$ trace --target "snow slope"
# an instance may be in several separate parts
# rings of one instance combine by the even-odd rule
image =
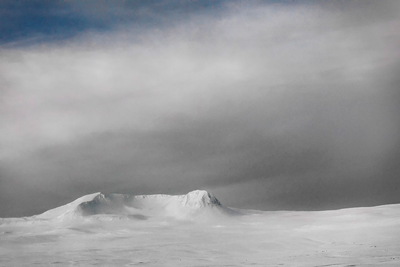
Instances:
[[[375,266],[396,267],[400,266],[400,204],[355,208],[327,211],[260,211],[238,210],[224,207],[215,197],[205,191],[194,191],[184,195],[178,196],[158,195],[138,196],[96,193],[82,197],[68,204],[33,217],[7,219],[0,219],[0,266],[173,266],[251,266],[346,267]]]
[[[83,196],[70,203],[67,204],[60,207],[49,210],[41,214],[36,216],[37,218],[48,219],[52,219],[64,216],[70,213],[74,213],[78,206],[81,204],[89,201],[93,201],[100,193],[93,193],[95,194],[91,194]]]

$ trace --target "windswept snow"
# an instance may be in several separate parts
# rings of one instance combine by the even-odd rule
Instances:
[[[97,196],[102,193],[93,193],[95,194],[86,195],[75,200],[75,201],[54,209],[52,209],[41,214],[36,216],[38,218],[47,219],[51,219],[58,218],[64,216],[69,213],[76,211],[77,207],[81,204],[85,202],[91,201],[97,197]]]
[[[82,197],[68,204],[36,216],[22,218],[0,219],[0,266],[132,266],[136,265],[157,266],[328,266],[336,267],[365,266],[400,266],[400,204],[326,211],[275,211],[271,212],[240,210],[224,207],[216,197],[205,191],[194,191],[184,195],[175,196],[165,195],[129,195],[96,193]]]

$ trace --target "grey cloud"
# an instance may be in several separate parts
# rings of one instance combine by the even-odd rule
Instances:
[[[108,191],[128,193],[181,193],[198,188],[208,188],[229,205],[263,208],[312,209],[398,201],[395,187],[399,171],[396,163],[399,156],[398,89],[399,81],[397,77],[400,56],[395,48],[399,43],[399,37],[393,27],[400,22],[394,12],[399,6],[388,2],[377,10],[372,3],[342,10],[319,5],[269,6],[228,6],[221,18],[196,17],[182,25],[148,32],[139,37],[126,29],[106,36],[93,33],[63,44],[57,43],[34,48],[4,49],[0,50],[2,81],[0,135],[2,174],[0,178],[2,200],[1,215],[17,215],[43,211],[65,201],[96,191]],[[373,16],[362,24],[359,20],[361,15]],[[238,196],[241,190],[254,193]],[[37,203],[39,207],[22,206]]]

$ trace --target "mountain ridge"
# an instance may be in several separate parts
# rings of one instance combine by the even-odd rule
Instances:
[[[165,217],[188,220],[193,220],[232,215],[238,212],[222,205],[220,201],[212,194],[204,190],[196,190],[183,195],[167,195],[163,194],[143,195],[115,194],[107,194],[100,192],[83,196],[65,205],[47,211],[35,217],[45,219],[68,219],[80,217],[101,216],[128,216],[138,218]]]

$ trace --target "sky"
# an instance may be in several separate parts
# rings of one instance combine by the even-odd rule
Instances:
[[[96,192],[136,194],[182,194],[198,189],[210,190],[225,206],[264,210],[318,210],[400,203],[400,2],[396,1],[76,1],[16,1],[2,0],[0,8],[0,217],[30,216],[67,203],[81,196]]]

